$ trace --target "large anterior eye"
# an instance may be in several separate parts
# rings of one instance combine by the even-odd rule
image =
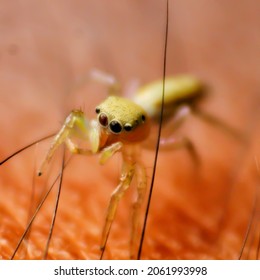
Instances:
[[[121,132],[122,130],[122,126],[118,121],[114,120],[110,122],[109,127],[110,125],[110,129],[113,133],[117,134]]]
[[[98,118],[100,125],[104,127],[107,127],[108,123],[108,119],[106,114],[105,113],[101,113]]]

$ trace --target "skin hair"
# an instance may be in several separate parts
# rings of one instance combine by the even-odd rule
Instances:
[[[193,142],[201,158],[200,166],[194,164],[186,151],[174,151],[160,152],[154,189],[142,254],[142,259],[238,259],[254,207],[259,208],[258,192],[259,179],[254,158],[259,156],[259,86],[260,66],[257,59],[259,51],[259,1],[174,0],[170,2],[169,41],[167,60],[167,74],[191,73],[197,76],[208,85],[210,94],[201,105],[204,110],[213,114],[242,132],[248,141],[243,142],[193,116],[186,121],[177,134],[188,136]],[[74,108],[83,107],[89,119],[95,116],[95,107],[106,97],[106,87],[87,81],[87,73],[94,67],[115,75],[124,89],[134,87],[136,81],[143,84],[162,77],[165,1],[148,0],[142,1],[118,0],[112,5],[106,1],[101,2],[93,0],[49,3],[45,1],[34,1],[18,2],[2,0],[0,5],[5,8],[2,16],[0,46],[0,114],[1,140],[0,153],[1,159],[34,140],[58,130],[66,115]],[[117,156],[101,168],[96,157],[75,156],[65,170],[57,217],[48,255],[48,259],[99,259],[101,232],[110,196],[118,181],[121,160]],[[0,258],[7,259],[11,256],[28,220],[29,213],[58,173],[61,162],[58,154],[44,178],[35,178],[36,171],[50,143],[46,141],[19,155],[0,167]],[[133,185],[121,201],[104,256],[105,259],[127,259],[129,255],[129,242],[131,207],[135,189]],[[45,246],[56,195],[52,193],[38,217],[26,241],[16,255],[18,259],[41,259]],[[259,239],[259,224],[255,213],[252,227],[241,258],[256,259]],[[142,156],[150,179],[154,156],[154,152],[144,150]]]

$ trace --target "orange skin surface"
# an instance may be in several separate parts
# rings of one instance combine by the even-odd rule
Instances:
[[[254,157],[259,155],[259,85],[260,67],[258,57],[260,44],[259,27],[259,1],[184,1],[170,1],[169,41],[167,59],[167,75],[178,73],[192,73],[209,85],[210,95],[200,106],[245,133],[248,140],[247,144],[242,144],[221,131],[194,117],[188,119],[178,133],[189,137],[194,143],[201,158],[201,166],[194,166],[186,151],[174,151],[160,152],[156,177],[142,255],[142,259],[238,259],[241,248],[254,203],[259,182]],[[95,117],[95,107],[106,97],[106,87],[90,82],[83,83],[78,87],[74,86],[94,67],[117,76],[124,90],[136,80],[143,84],[162,77],[165,18],[165,1],[113,1],[113,6],[107,1],[78,1],[49,3],[45,1],[32,1],[20,2],[1,0],[0,77],[0,114],[1,140],[0,153],[1,159],[34,140],[58,130],[66,115],[73,109],[83,107],[89,119]],[[121,161],[116,157],[101,168],[96,157],[75,156],[65,170],[57,217],[48,255],[48,259],[99,259],[100,254],[99,245],[107,207],[111,193],[118,183]],[[60,158],[56,157],[50,167],[54,171],[47,174],[45,178],[34,178],[34,174],[48,148],[49,142],[44,143],[21,154],[0,167],[0,258],[9,259],[28,221],[33,181],[35,181],[34,208],[48,180],[48,187],[59,172]],[[129,255],[131,204],[135,190],[134,183],[122,200],[110,234],[104,259],[127,259]],[[29,240],[15,256],[19,259],[41,259],[49,229],[55,197],[53,192],[38,217],[30,233]],[[243,258],[256,258],[259,230],[259,225],[255,224],[255,231],[250,231],[250,236],[256,238],[244,252]],[[144,151],[142,157],[150,179],[155,151]]]

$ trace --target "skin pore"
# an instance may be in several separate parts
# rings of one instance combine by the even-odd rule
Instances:
[[[142,257],[146,259],[238,259],[256,197],[259,180],[254,159],[259,153],[258,105],[260,67],[256,59],[260,44],[258,32],[260,5],[258,1],[207,1],[170,1],[169,41],[167,63],[167,74],[190,73],[198,76],[209,86],[210,95],[201,103],[202,108],[243,132],[248,140],[244,143],[231,137],[219,129],[209,125],[196,117],[189,117],[177,134],[188,136],[193,142],[201,158],[201,165],[196,167],[185,150],[160,152],[154,189]],[[4,9],[2,15],[0,83],[1,144],[0,151],[1,159],[34,140],[58,130],[65,117],[72,109],[82,107],[90,119],[95,116],[95,107],[106,97],[106,87],[90,82],[83,82],[91,69],[97,68],[115,75],[125,90],[135,86],[136,81],[143,84],[162,77],[165,1],[115,1],[113,6],[106,1],[83,1],[49,4],[45,1],[18,3],[2,0]],[[48,255],[49,259],[98,259],[100,255],[99,245],[107,207],[111,193],[117,185],[121,162],[119,157],[112,159],[104,166],[100,166],[96,157],[75,156],[65,170],[57,218]],[[0,167],[0,258],[9,259],[28,221],[32,189],[34,183],[33,209],[42,193],[58,174],[61,161],[59,155],[50,166],[53,172],[49,172],[45,178],[34,178],[37,168],[50,144],[46,142],[23,153]],[[131,204],[135,190],[134,183],[122,200],[110,234],[104,259],[127,259],[129,255],[129,244]],[[40,259],[43,254],[56,195],[52,193],[30,232],[29,240],[17,254],[17,258]],[[255,219],[242,258],[256,258],[259,232],[259,225]],[[142,157],[147,170],[149,183],[154,156],[153,151],[144,151]]]

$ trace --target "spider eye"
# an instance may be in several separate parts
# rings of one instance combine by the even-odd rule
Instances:
[[[110,129],[113,133],[117,134],[121,132],[122,130],[122,126],[118,121],[114,120],[112,122],[111,120],[109,127],[110,125]]]
[[[100,108],[98,107],[96,107],[95,111],[98,115],[100,112]]]
[[[125,124],[124,127],[125,130],[129,132],[130,131],[132,130],[132,125],[130,124]]]
[[[107,114],[101,113],[98,118],[100,125],[104,127],[107,127],[108,123],[108,119],[106,115]]]
[[[145,115],[142,115],[142,118],[141,116],[143,123],[146,119]]]

